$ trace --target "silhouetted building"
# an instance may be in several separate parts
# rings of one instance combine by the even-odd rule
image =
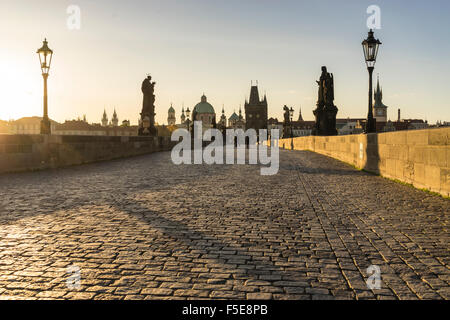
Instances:
[[[302,120],[300,121],[292,121],[291,126],[292,124],[292,133],[294,137],[309,136],[311,135],[315,127],[315,121],[306,121]]]
[[[117,127],[119,122],[119,120],[115,109],[114,108],[113,116],[111,120],[111,124],[113,127]]]
[[[175,109],[173,108],[172,103],[168,111],[168,119],[167,119],[169,127],[171,125],[175,125],[176,121],[175,113]]]
[[[181,115],[180,120],[181,118],[181,124],[185,124],[184,123],[186,120],[185,112],[184,107],[183,105]]]
[[[221,129],[225,129],[227,126],[227,120],[225,115],[224,106],[222,109],[222,113],[218,124],[218,128]]]
[[[228,119],[228,126],[230,127],[234,126],[239,119],[238,115],[234,112],[233,112],[231,116]]]
[[[40,131],[41,125],[42,117],[33,116],[31,117],[23,117],[19,119],[10,121],[8,123],[8,130],[10,134],[41,134],[41,129]],[[54,133],[55,127],[58,123],[50,119],[51,132]]]
[[[283,129],[284,127],[282,122],[278,121],[278,119],[277,118],[273,118],[271,117],[267,122],[267,126],[268,134],[271,135],[271,130],[279,130],[279,137],[281,138],[283,134]]]
[[[277,118],[270,118],[267,122],[268,130],[269,132],[274,129],[274,130],[278,129],[279,131],[280,138],[290,137],[290,131],[292,125],[292,133],[293,137],[310,136],[312,132],[315,127],[315,121],[306,121],[302,120],[298,121],[293,121],[288,125],[288,130],[284,130],[284,123],[277,120]],[[285,131],[287,132],[287,137],[285,132]]]
[[[358,127],[358,123],[366,120],[363,118],[353,118],[347,117],[349,118],[341,118],[336,119],[336,128],[338,132],[338,136],[339,135],[358,134],[363,132],[363,129]]]
[[[138,126],[131,126],[128,120],[124,120],[121,126],[104,126],[98,123],[94,123],[90,124],[85,121],[81,120],[67,120],[61,124],[56,124],[55,129],[51,132],[56,135],[88,135],[92,136],[96,135],[101,136],[136,136],[138,132]]]
[[[245,101],[245,128],[247,129],[252,128],[256,130],[259,135],[259,129],[267,129],[268,113],[268,107],[266,95],[264,97],[261,101],[259,97],[258,87],[252,85],[251,88],[249,102]]]
[[[301,109],[299,107],[299,114],[298,121],[304,121],[302,115]]]
[[[387,122],[376,122],[376,132],[384,132],[395,131],[408,130],[425,129],[429,127],[427,122],[420,119],[404,119],[400,121],[392,121],[388,120]],[[365,125],[366,119],[359,121],[356,128],[362,131]]]
[[[383,94],[379,84],[379,77],[377,80],[377,87],[374,93],[374,97],[373,114],[377,122],[386,122],[387,120],[387,106],[383,104],[382,100],[382,96]]]
[[[106,112],[106,111],[104,108],[104,112],[101,120],[102,126],[106,127],[107,125],[108,127],[108,118]]]
[[[212,128],[215,123],[215,116],[216,118],[215,112],[213,106],[209,103],[207,101],[207,97],[204,95],[202,95],[201,100],[193,109],[192,118],[196,121],[202,121],[202,126],[203,130],[206,130]]]

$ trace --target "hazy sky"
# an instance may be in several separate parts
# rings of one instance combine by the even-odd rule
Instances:
[[[450,121],[449,94],[450,56],[450,4],[449,0],[410,1],[323,0],[319,1],[247,0],[120,1],[94,0],[70,0],[10,1],[0,0],[0,37],[2,44],[0,52],[0,119],[16,119],[23,116],[42,115],[42,80],[36,51],[46,36],[54,54],[49,80],[49,115],[53,120],[62,121],[86,114],[89,122],[99,122],[105,107],[110,117],[115,106],[121,122],[125,118],[137,123],[142,101],[140,86],[147,73],[151,74],[156,82],[156,122],[167,123],[167,111],[172,101],[178,122],[182,103],[192,109],[204,91],[219,116],[223,103],[228,117],[249,96],[251,80],[259,80],[260,94],[268,93],[269,115],[282,119],[282,106],[286,104],[294,108],[296,119],[300,105],[305,119],[312,120],[321,65],[326,65],[335,78],[335,103],[339,109],[338,117],[366,117],[367,111],[368,75],[360,42],[367,36],[367,6],[375,4],[381,7],[381,29],[374,33],[382,42],[375,70],[379,74],[389,118],[397,119],[397,108],[401,108],[403,118],[422,118],[434,123],[437,119]],[[67,6],[74,4],[81,8],[81,30],[67,29]]]

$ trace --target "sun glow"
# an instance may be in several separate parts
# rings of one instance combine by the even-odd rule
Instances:
[[[39,62],[36,60],[32,66],[30,59],[23,60],[6,53],[0,55],[0,70],[2,70],[2,75],[0,78],[1,103],[0,108],[0,119],[4,120],[17,119],[26,116],[41,116],[42,110],[42,79],[39,71]],[[35,72],[30,72],[30,68],[38,69]]]

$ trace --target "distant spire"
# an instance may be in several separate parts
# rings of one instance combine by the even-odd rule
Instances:
[[[299,116],[298,121],[304,121],[302,117],[301,107],[299,107]]]
[[[379,78],[379,74],[377,74],[377,92],[380,92]]]

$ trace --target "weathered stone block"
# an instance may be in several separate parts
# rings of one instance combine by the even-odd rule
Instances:
[[[426,164],[442,167],[447,167],[449,166],[447,160],[448,149],[449,151],[450,149],[450,145],[449,147],[443,146],[442,147],[436,146],[431,146],[426,148],[425,153]]]
[[[425,165],[425,185],[427,185],[431,190],[436,191],[440,190],[441,175],[441,171],[439,167],[435,166]]]
[[[426,181],[425,172],[425,164],[421,163],[414,163],[414,181],[420,183],[421,185],[425,185]]]
[[[394,159],[389,158],[387,159],[386,160],[386,173],[391,176],[395,176],[396,172],[396,160]]]
[[[415,163],[425,163],[426,161],[426,159],[425,155],[426,155],[425,151],[427,147],[423,146],[408,146],[409,148],[409,159]]]
[[[400,180],[403,180],[404,178],[404,170],[406,165],[406,161],[400,159],[396,159],[395,162],[395,177]]]
[[[407,141],[406,138],[406,131],[400,131],[396,132],[393,132],[389,133],[386,137],[386,144],[395,145],[405,145]]]
[[[428,140],[429,130],[408,130],[406,133],[407,141],[406,141],[408,145],[412,145],[416,146],[421,145],[426,145],[428,144]]]
[[[385,133],[380,133],[376,136],[378,136],[378,143],[381,144],[385,144],[386,142],[386,138],[387,134]]]
[[[428,139],[429,145],[449,145],[449,130],[429,129],[431,130],[427,130],[429,134]],[[443,128],[446,129],[448,128]]]
[[[450,196],[450,168],[441,168],[440,173],[440,193],[446,196]]]
[[[380,159],[389,157],[389,146],[385,144],[380,144],[378,147],[378,152]]]

